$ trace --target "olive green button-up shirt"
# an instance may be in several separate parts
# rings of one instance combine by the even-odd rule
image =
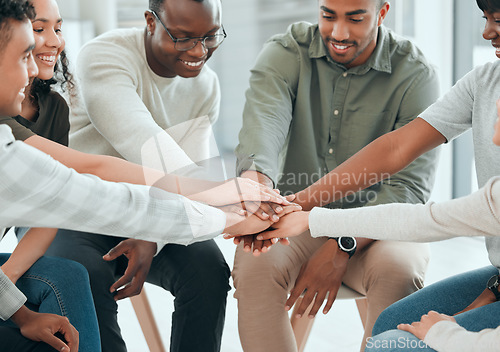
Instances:
[[[286,33],[272,37],[264,46],[252,71],[243,114],[243,126],[239,135],[239,144],[236,149],[238,174],[247,169],[254,169],[268,176],[286,193],[297,192],[312,184],[379,136],[405,125],[415,118],[439,97],[438,79],[435,71],[415,45],[384,27],[379,27],[377,47],[365,64],[348,69],[332,60],[322,40],[317,25],[302,22],[291,25]],[[363,205],[396,202],[423,202],[427,200],[433,184],[437,151],[432,151],[419,158],[404,170],[373,186],[329,205],[333,207],[354,207]],[[347,174],[343,182],[350,182]]]

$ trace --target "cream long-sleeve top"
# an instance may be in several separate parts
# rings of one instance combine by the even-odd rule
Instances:
[[[500,236],[500,177],[493,177],[482,188],[468,196],[440,203],[430,202],[426,204],[388,204],[372,207],[349,209],[336,209],[314,208],[309,215],[309,227],[313,237],[359,236],[381,240],[391,240],[425,242],[442,240],[460,236]],[[471,332],[452,322],[438,322],[430,329],[425,338],[424,342],[439,352],[472,352],[497,351],[500,343],[500,327],[493,329],[486,329],[479,332]]]
[[[187,244],[210,239],[218,235],[223,231],[226,221],[225,214],[220,210],[188,199],[181,196],[146,186],[107,182],[91,175],[82,175],[66,167],[45,154],[19,141],[15,141],[9,127],[2,125],[0,129],[0,166],[2,164],[0,182],[0,227],[23,226],[64,228],[141,239],[155,242]],[[24,304],[26,298],[0,269],[0,319],[7,320]]]

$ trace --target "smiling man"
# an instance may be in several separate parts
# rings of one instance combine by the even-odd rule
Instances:
[[[149,157],[155,153],[144,153],[143,146],[157,140],[165,152],[162,161],[163,171],[184,170],[197,161],[201,160],[209,148],[201,140],[191,137],[195,133],[205,136],[210,133],[210,126],[218,117],[220,101],[220,90],[217,76],[206,64],[226,36],[222,23],[221,0],[149,0],[149,10],[145,12],[146,27],[141,29],[119,29],[104,34],[87,43],[80,52],[76,67],[82,95],[71,113],[70,147],[88,153],[116,156],[143,165],[143,156]],[[101,257],[122,240],[116,238],[72,231],[61,230],[48,253],[76,260],[83,264],[89,272],[100,329],[103,352],[126,352],[117,319],[117,300],[127,297],[131,292],[128,286],[111,293],[110,288],[125,271],[134,273],[133,285],[144,280],[164,288],[175,296],[170,351],[220,351],[230,271],[217,245],[212,241],[186,246],[170,244],[158,249],[137,241],[132,247],[133,252],[142,259],[133,263],[123,256],[112,262],[104,262]],[[179,125],[178,134],[164,131]],[[208,116],[203,122],[199,123],[201,116]],[[74,250],[68,253],[69,242]]]
[[[358,192],[351,174],[333,175],[331,179],[321,178],[378,137],[407,124],[437,99],[439,93],[437,77],[434,70],[415,45],[382,26],[390,5],[382,0],[318,0],[319,24],[293,23],[286,33],[275,36],[266,43],[252,71],[237,150],[239,175],[258,179],[266,185],[276,185],[285,193],[297,193],[296,201],[306,210],[318,205],[336,208],[358,207],[393,202],[424,203],[428,198],[434,180],[436,152],[421,156],[406,169],[364,191]],[[376,318],[387,306],[422,287],[428,259],[427,245],[361,239],[342,241],[313,238],[307,232],[291,240],[290,246],[277,246],[269,253],[255,258],[240,245],[237,249],[233,274],[239,310],[239,330],[244,351],[293,351],[297,349],[285,306],[291,306],[303,291],[307,290],[305,301],[316,301],[310,316],[315,315],[326,298],[325,314],[331,308],[341,282],[367,296],[367,314],[364,340],[369,336]],[[322,187],[320,193],[300,192],[317,181]],[[254,161],[255,170],[246,170],[248,157]],[[342,190],[333,186],[335,180],[344,186]],[[261,247],[261,243],[253,241],[255,247]],[[289,291],[293,295],[287,302]]]

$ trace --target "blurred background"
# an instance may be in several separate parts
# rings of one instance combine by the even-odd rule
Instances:
[[[222,96],[221,113],[215,129],[218,146],[226,160],[228,176],[234,176],[234,158],[232,152],[238,141],[237,134],[241,126],[241,116],[245,99],[244,95],[248,85],[249,71],[264,42],[273,34],[284,32],[291,23],[298,21],[317,22],[318,11],[317,0],[223,0],[223,23],[228,36],[209,62],[209,66],[217,72],[220,80]],[[456,81],[475,66],[496,59],[490,43],[482,39],[483,20],[474,0],[392,0],[390,11],[384,24],[400,34],[413,40],[425,54],[428,60],[438,68],[442,93],[446,92]],[[148,0],[58,0],[64,22],[63,29],[69,56],[74,64],[80,47],[95,36],[108,30],[120,27],[145,27],[144,11],[148,9]],[[326,316],[317,317],[305,351],[357,351],[362,334],[362,328],[354,301],[335,302],[333,310]],[[468,194],[477,188],[473,163],[471,135],[466,134],[457,140],[442,148],[438,175],[432,199],[440,201]],[[483,240],[462,238],[431,244],[432,258],[427,278],[429,283],[462,271],[488,264]],[[129,351],[148,351],[129,300],[120,301],[120,321]],[[172,298],[157,288],[147,285],[147,291],[165,343],[168,347],[170,332],[170,316],[173,310]],[[236,302],[231,291],[228,298],[228,309],[222,351],[242,351],[238,340]],[[232,243],[217,239],[229,265],[232,266],[234,251]],[[8,250],[16,244],[12,238],[1,243],[0,250]]]

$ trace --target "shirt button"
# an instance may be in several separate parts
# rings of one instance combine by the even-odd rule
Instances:
[[[334,110],[334,115],[338,115],[339,113],[339,111],[338,110]]]
[[[333,148],[330,148],[328,152],[330,153],[328,154],[333,154]]]
[[[347,77],[347,72],[344,72],[343,75],[343,77]]]

